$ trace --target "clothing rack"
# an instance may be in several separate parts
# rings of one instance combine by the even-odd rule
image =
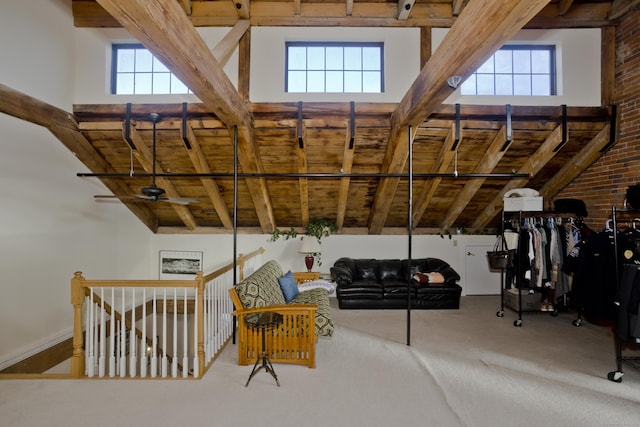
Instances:
[[[561,298],[563,306],[567,307],[567,296],[569,292],[569,280],[561,269],[566,253],[566,248],[560,247],[564,242],[558,241],[558,230],[550,231],[558,225],[567,225],[572,234],[576,231],[586,227],[581,216],[553,211],[520,211],[508,212],[502,211],[501,238],[511,229],[518,233],[517,253],[513,268],[503,269],[501,273],[501,307],[495,316],[504,317],[505,298],[513,302],[513,291],[507,296],[508,289],[516,289],[517,299],[515,310],[518,315],[518,319],[514,321],[514,326],[521,327],[523,312],[547,312],[554,317],[558,315],[558,302]],[[528,256],[531,246],[524,248],[521,232],[531,233],[531,237],[537,233],[540,241],[536,243],[535,268],[531,266]],[[554,249],[553,257],[548,252],[553,245]],[[582,321],[574,321],[574,325],[578,326]],[[539,231],[545,227],[550,230]],[[526,299],[526,308],[522,303]],[[551,236],[555,239],[552,245]],[[571,239],[578,239],[573,235]]]
[[[634,332],[629,313],[629,307],[633,308],[633,304],[640,304],[634,297],[640,295],[640,252],[640,247],[636,246],[635,250],[626,249],[622,255],[619,251],[619,235],[617,223],[619,216],[636,216],[633,220],[633,230],[636,231],[635,224],[640,214],[640,210],[629,210],[617,211],[614,205],[611,214],[616,269],[615,270],[616,286],[618,290],[615,303],[618,315],[614,335],[616,354],[616,370],[608,373],[607,378],[611,381],[620,383],[624,374],[623,369],[623,363],[635,369],[640,371],[640,357],[623,356],[623,342],[631,345],[640,344],[640,331]],[[634,309],[637,313],[638,306]],[[622,264],[619,260],[623,260]]]

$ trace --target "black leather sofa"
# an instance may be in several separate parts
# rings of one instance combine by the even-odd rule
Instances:
[[[338,299],[340,309],[407,309],[408,292],[411,292],[411,309],[458,309],[460,300],[461,288],[457,283],[460,278],[459,274],[447,263],[441,259],[433,258],[411,259],[411,269],[408,268],[408,260],[390,259],[381,260],[371,259],[356,259],[344,257],[337,260],[331,270],[332,279],[336,282],[336,295]],[[444,279],[444,283],[421,283],[413,279],[418,272],[423,273],[439,272]]]

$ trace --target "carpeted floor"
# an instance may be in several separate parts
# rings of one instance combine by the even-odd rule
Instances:
[[[236,365],[236,347],[229,344],[201,381],[147,380],[0,380],[0,425],[5,426],[108,426],[118,425],[152,426],[251,426],[255,425],[306,426],[492,426],[640,426],[640,372],[626,366],[622,384],[608,381],[605,376],[616,367],[612,333],[609,329],[585,323],[580,327],[572,326],[575,313],[561,313],[557,318],[541,313],[525,314],[522,327],[514,328],[515,313],[507,309],[504,319],[495,316],[499,303],[498,296],[463,297],[460,310],[412,311],[411,346],[406,345],[406,311],[366,310],[333,310],[336,332],[332,339],[317,342],[317,369],[279,364],[275,366],[282,387],[277,387],[270,375],[261,372],[244,388],[251,367]],[[638,354],[635,350],[626,350],[625,355]]]

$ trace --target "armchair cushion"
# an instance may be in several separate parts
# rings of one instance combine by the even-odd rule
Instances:
[[[315,320],[316,336],[320,336],[329,337],[333,335],[334,327],[331,317],[331,310],[329,300],[327,296],[327,290],[323,288],[312,288],[299,293],[296,297],[291,300],[290,304],[316,304],[317,308],[315,314]]]
[[[245,309],[287,304],[279,284],[278,278],[282,276],[282,270],[279,264],[275,261],[269,261],[248,277],[236,285],[236,291]]]

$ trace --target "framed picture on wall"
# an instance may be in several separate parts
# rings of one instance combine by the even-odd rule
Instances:
[[[203,252],[191,251],[165,251],[160,251],[159,274],[160,280],[189,280],[194,279],[198,271],[202,270]]]

